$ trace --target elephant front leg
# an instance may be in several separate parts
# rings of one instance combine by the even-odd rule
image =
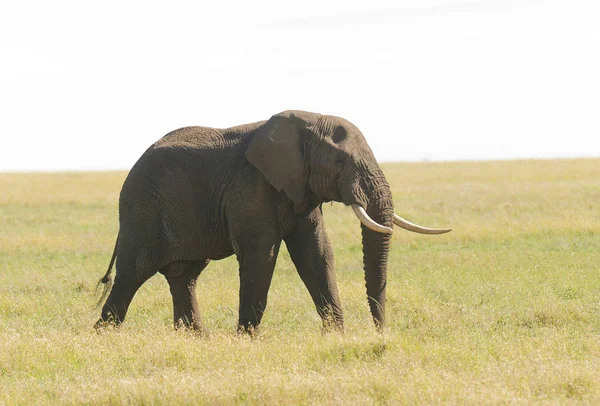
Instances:
[[[322,319],[325,332],[334,329],[344,331],[343,313],[341,307],[335,275],[333,252],[331,245],[325,232],[321,208],[317,208],[305,219],[299,223],[294,232],[284,239],[291,258],[301,278],[309,292],[319,315]]]
[[[234,244],[240,267],[240,292],[239,311],[238,332],[244,332],[253,335],[258,334],[258,328],[267,304],[267,297],[280,245],[280,241],[272,241],[263,237],[260,241],[256,239],[252,239],[248,241],[241,241]]]

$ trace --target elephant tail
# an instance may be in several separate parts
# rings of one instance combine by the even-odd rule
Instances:
[[[99,280],[96,286],[95,292],[95,296],[98,296],[98,292],[101,284],[105,285],[104,286],[102,293],[96,304],[96,308],[105,302],[106,299],[112,288],[113,282],[114,282],[112,272],[113,266],[115,262],[117,254],[117,250],[119,238],[117,237],[112,256],[107,270],[103,278]]]

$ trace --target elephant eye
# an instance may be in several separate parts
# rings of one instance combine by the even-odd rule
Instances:
[[[341,160],[337,160],[335,163],[336,166],[338,170],[342,171],[345,165],[345,162]]]

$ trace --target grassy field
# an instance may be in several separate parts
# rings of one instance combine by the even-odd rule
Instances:
[[[376,335],[366,304],[359,225],[350,210],[337,203],[323,208],[336,255],[337,276],[346,318],[347,334],[322,334],[317,313],[284,248],[278,262],[259,339],[235,336],[239,281],[234,258],[211,263],[200,278],[198,292],[204,324],[212,332],[208,339],[172,329],[171,300],[165,279],[159,274],[146,283],[136,295],[122,329],[98,335],[91,329],[100,312],[94,308],[94,286],[106,269],[116,238],[118,194],[126,173],[0,174],[0,404],[166,404],[252,404],[545,403],[600,403],[600,160],[574,160],[388,164],[383,166],[394,194],[397,213],[424,225],[455,228],[444,236],[423,236],[397,230],[393,237],[388,280],[388,327],[384,335]]]

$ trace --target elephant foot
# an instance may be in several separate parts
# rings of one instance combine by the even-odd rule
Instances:
[[[93,327],[97,334],[102,334],[110,330],[114,330],[119,328],[121,324],[111,317],[106,320],[102,318],[101,318],[95,323]]]
[[[322,319],[322,333],[337,332],[344,333],[344,322],[342,314],[340,310],[336,311],[334,309],[331,305],[328,305],[323,308],[319,309],[319,314]]]
[[[197,336],[204,337],[208,338],[210,335],[209,331],[200,324],[201,323],[196,322],[190,323],[185,321],[179,318],[174,324],[174,329],[177,331],[183,331],[192,333]]]
[[[237,334],[240,335],[246,335],[252,338],[256,338],[259,334],[259,327],[249,323],[245,323],[243,324],[239,324],[237,330]]]
[[[334,333],[339,333],[344,334],[345,330],[343,322],[338,320],[328,319],[323,319],[322,332],[323,334]]]

